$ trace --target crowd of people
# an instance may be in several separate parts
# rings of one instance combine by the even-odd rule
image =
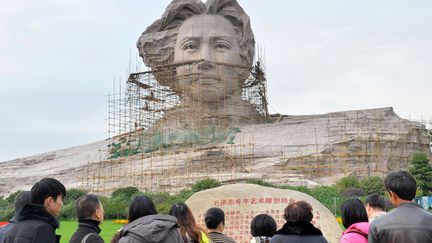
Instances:
[[[390,201],[396,208],[386,214],[385,201],[381,195],[373,194],[367,197],[364,203],[358,198],[347,199],[341,206],[341,216],[343,225],[346,229],[341,236],[340,243],[358,242],[415,243],[421,243],[432,242],[432,215],[413,201],[417,189],[416,180],[406,171],[392,172],[385,178],[384,182]],[[184,203],[177,203],[171,206],[168,215],[158,214],[155,205],[149,197],[143,195],[139,195],[134,197],[130,204],[128,214],[128,223],[121,228],[111,239],[110,243],[144,243],[148,242],[185,243],[235,243],[234,239],[224,234],[225,220],[224,212],[220,207],[209,208],[205,214],[204,221],[206,229],[199,227],[190,208]],[[44,178],[35,184],[30,191],[25,191],[19,194],[15,201],[15,214],[8,224],[0,228],[0,243],[50,243],[59,242],[60,236],[56,235],[55,231],[59,226],[58,217],[63,205],[63,199],[66,195],[66,190],[63,184],[54,178]],[[267,214],[259,214],[253,218],[250,225],[251,243],[281,243],[285,242],[322,243],[328,242],[321,231],[312,224],[313,210],[310,204],[305,201],[297,201],[289,204],[284,211],[285,223],[279,230],[273,217]],[[85,194],[76,200],[76,212],[79,226],[70,239],[69,243],[104,243],[103,238],[98,234],[102,231],[99,226],[104,219],[104,207],[96,194]]]

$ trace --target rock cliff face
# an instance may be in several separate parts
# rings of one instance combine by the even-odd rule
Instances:
[[[399,118],[391,108],[337,112],[320,115],[294,116],[285,116],[273,123],[240,127],[240,132],[235,134],[234,144],[216,144],[186,148],[173,148],[116,159],[107,159],[107,150],[108,140],[1,163],[0,178],[0,195],[8,194],[19,189],[29,189],[33,183],[44,177],[56,177],[68,187],[77,187],[100,193],[107,194],[117,187],[136,186],[143,190],[176,192],[201,179],[211,177],[226,183],[256,178],[275,183],[312,186],[319,184],[329,184],[346,175],[365,177],[375,175],[383,176],[389,172],[407,168],[410,157],[415,150],[422,150],[430,154],[430,135],[422,124]]]

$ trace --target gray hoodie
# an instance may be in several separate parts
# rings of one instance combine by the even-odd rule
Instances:
[[[183,243],[182,238],[177,228],[177,220],[174,216],[157,214],[155,215],[150,215],[139,218],[128,224],[124,226],[121,232],[121,237],[118,243],[157,243],[161,242],[166,243]]]

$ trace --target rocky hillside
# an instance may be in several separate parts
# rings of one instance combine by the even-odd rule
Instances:
[[[374,175],[383,176],[390,171],[406,169],[411,155],[416,149],[430,153],[430,137],[427,130],[422,124],[399,118],[391,108],[337,112],[319,115],[291,116],[283,116],[273,123],[243,126],[235,136],[234,142],[184,148],[175,148],[108,160],[107,150],[108,140],[14,160],[2,163],[0,174],[0,195],[8,194],[19,189],[29,189],[34,182],[44,177],[56,177],[68,187],[77,187],[104,194],[111,192],[115,187],[136,186],[143,190],[176,192],[203,178],[211,177],[225,182],[240,181],[247,179],[258,178],[274,183],[312,186],[318,184],[328,184],[346,175],[352,175],[363,177]]]

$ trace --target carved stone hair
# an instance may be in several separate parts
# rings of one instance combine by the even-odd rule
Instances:
[[[179,28],[185,20],[195,15],[201,15],[205,14],[212,15],[219,15],[225,18],[233,24],[241,51],[240,55],[245,65],[251,66],[253,61],[255,49],[255,42],[252,30],[250,24],[250,19],[236,0],[208,0],[205,4],[199,0],[173,0],[168,6],[161,18],[157,20],[143,32],[137,42],[137,47],[144,62],[149,67],[153,68],[171,63],[173,59],[176,40]]]

